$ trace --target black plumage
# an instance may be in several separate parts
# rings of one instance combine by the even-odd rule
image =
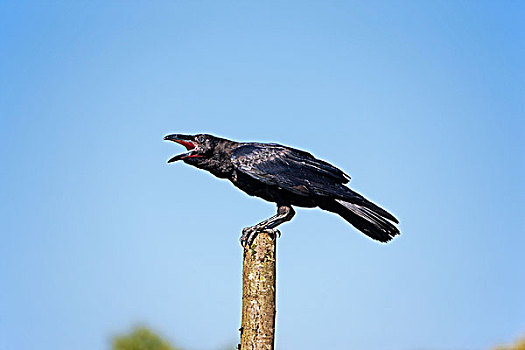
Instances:
[[[350,177],[341,170],[326,162],[316,158],[308,152],[277,144],[236,142],[206,134],[190,135],[172,134],[164,138],[181,144],[187,148],[188,152],[171,158],[168,162],[182,160],[186,163],[208,171],[218,177],[230,180],[234,185],[248,194],[276,203],[278,208],[276,215],[254,226],[245,228],[241,240],[244,245],[251,244],[257,233],[264,230],[273,230],[282,223],[291,220],[294,214],[292,206],[309,207],[317,207],[338,214],[359,230],[375,240],[385,243],[400,233],[394,225],[398,220],[391,214],[344,185],[350,181]]]

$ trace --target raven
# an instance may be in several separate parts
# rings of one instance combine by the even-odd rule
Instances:
[[[240,189],[248,194],[277,204],[277,214],[253,226],[244,228],[241,237],[243,247],[250,246],[259,232],[264,231],[281,234],[275,227],[292,219],[295,214],[292,205],[303,207],[317,207],[338,214],[360,231],[376,241],[387,242],[400,233],[393,223],[400,223],[394,216],[344,185],[350,181],[350,177],[341,170],[326,162],[316,158],[308,152],[273,143],[257,143],[237,142],[205,134],[190,135],[172,134],[163,138],[184,145],[188,152],[174,156],[168,160],[168,164],[180,160],[188,164],[210,172],[217,177],[227,179]]]

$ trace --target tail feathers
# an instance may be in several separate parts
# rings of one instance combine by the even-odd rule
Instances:
[[[359,230],[373,239],[383,242],[387,242],[400,233],[398,229],[391,223],[393,222],[398,223],[397,219],[383,209],[370,202],[356,204],[338,199],[334,200],[341,205],[340,210],[337,210],[337,213]]]
[[[365,207],[369,209],[376,214],[393,222],[398,224],[399,222],[394,216],[385,210],[370,201],[358,193],[348,188],[345,188],[345,192],[343,197],[341,199],[343,200],[335,200],[342,204],[342,202],[351,203],[358,206]]]

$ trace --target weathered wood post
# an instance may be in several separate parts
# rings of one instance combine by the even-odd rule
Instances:
[[[276,242],[277,240],[274,233],[261,232],[257,236],[251,246],[247,246],[244,250],[243,257],[243,285],[242,304],[241,341],[239,349],[244,350],[274,350],[275,328],[276,300]]]

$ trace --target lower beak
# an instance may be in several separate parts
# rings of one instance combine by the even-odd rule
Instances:
[[[187,153],[185,153],[177,155],[171,158],[166,162],[169,163],[170,163],[178,161],[183,159],[191,155],[191,153],[189,152]]]

